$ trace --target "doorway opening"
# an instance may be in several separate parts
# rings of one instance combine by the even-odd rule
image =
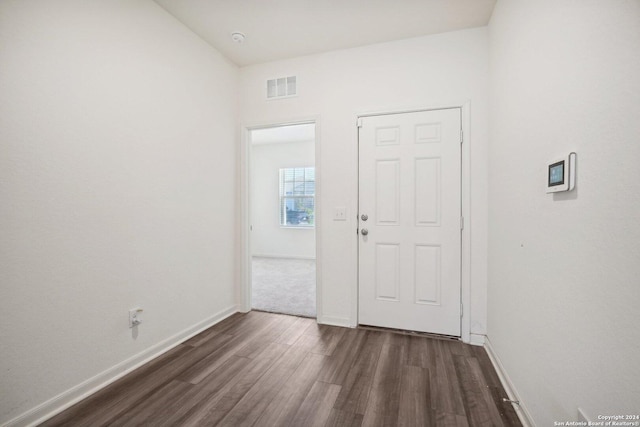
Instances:
[[[250,165],[249,172],[249,228],[251,309],[316,318],[316,217],[315,123],[302,123],[249,130]]]

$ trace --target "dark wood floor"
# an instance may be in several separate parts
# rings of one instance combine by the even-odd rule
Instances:
[[[512,407],[501,400],[506,395],[484,349],[458,342],[375,330],[349,329],[315,324],[315,320],[260,312],[236,314],[182,344],[43,424],[47,426],[134,426],[138,425],[245,426],[510,426],[521,426]]]

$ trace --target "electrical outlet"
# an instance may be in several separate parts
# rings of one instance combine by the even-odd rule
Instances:
[[[143,309],[139,308],[135,308],[130,310],[129,311],[129,328],[132,328],[137,326],[142,323],[141,316],[142,311],[143,313]]]
[[[334,211],[334,221],[346,221],[347,212],[347,208],[345,207],[336,207]]]

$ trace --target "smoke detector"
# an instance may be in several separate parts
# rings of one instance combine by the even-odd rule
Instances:
[[[230,34],[233,41],[240,44],[244,42],[245,38],[245,34],[244,34],[241,32],[234,32]]]

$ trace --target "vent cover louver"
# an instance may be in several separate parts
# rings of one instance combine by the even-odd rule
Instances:
[[[295,96],[297,95],[297,80],[296,76],[291,76],[287,77],[283,77],[274,79],[267,80],[267,99],[272,99]]]

